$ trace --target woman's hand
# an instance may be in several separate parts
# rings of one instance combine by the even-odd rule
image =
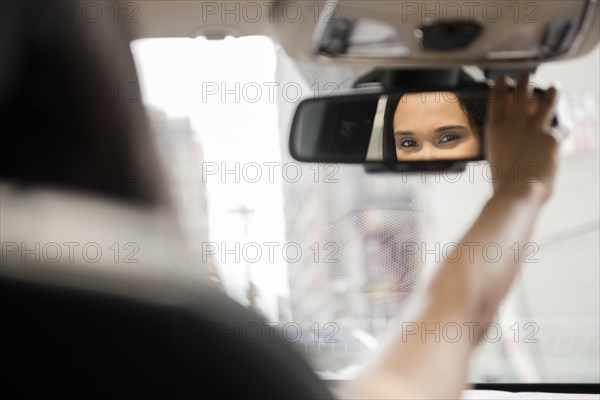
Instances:
[[[520,196],[524,195],[543,203],[549,198],[552,192],[556,170],[559,144],[551,132],[551,123],[554,115],[557,92],[553,87],[540,96],[535,96],[527,90],[529,86],[529,75],[524,73],[519,79],[515,91],[509,88],[504,78],[496,80],[496,88],[490,98],[488,116],[485,129],[487,158],[492,167],[494,187],[494,194],[498,196],[513,195]]]

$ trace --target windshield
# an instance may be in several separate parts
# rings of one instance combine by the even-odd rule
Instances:
[[[262,314],[266,321],[282,328],[285,337],[302,351],[323,378],[350,379],[366,356],[377,347],[385,327],[402,318],[407,297],[419,290],[437,263],[449,254],[453,243],[470,225],[491,193],[489,166],[483,162],[471,164],[463,173],[393,175],[366,173],[361,165],[301,164],[290,158],[287,141],[295,105],[303,98],[347,89],[364,70],[315,66],[295,62],[266,37],[247,37],[217,41],[202,39],[143,39],[131,44],[142,83],[141,92],[151,118],[191,250],[195,252],[198,268],[205,269],[230,297]],[[533,80],[542,87],[559,80],[562,86],[559,113],[571,133],[562,147],[562,159],[554,196],[544,210],[530,243],[515,243],[511,251],[527,255],[523,270],[493,324],[486,328],[483,342],[471,365],[471,382],[600,382],[599,240],[598,49],[582,59],[540,67]],[[470,326],[446,326],[425,334],[438,335],[449,341],[458,334],[469,334]],[[472,249],[492,259],[498,255],[492,243],[474,243]]]

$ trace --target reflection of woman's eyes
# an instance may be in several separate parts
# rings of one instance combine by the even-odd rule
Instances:
[[[418,145],[418,144],[415,140],[409,139],[405,139],[407,140],[404,140],[399,144],[403,147],[408,147],[406,148],[413,147],[417,147]]]
[[[438,143],[446,143],[451,142],[457,140],[461,138],[461,136],[457,134],[450,133],[445,135],[441,138],[440,139]]]

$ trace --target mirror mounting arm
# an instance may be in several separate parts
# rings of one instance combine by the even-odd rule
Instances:
[[[487,79],[495,80],[500,76],[506,76],[516,81],[522,73],[535,73],[537,69],[537,66],[529,68],[515,69],[501,69],[503,68],[493,69],[489,68],[483,69],[484,74]]]
[[[359,87],[374,83],[378,83],[387,91],[403,90],[413,87],[425,89],[429,87],[439,87],[440,85],[448,87],[456,86],[459,82],[461,77],[461,68],[455,68],[453,69],[428,69],[422,70],[400,69],[376,69],[357,79],[354,83],[353,87]]]

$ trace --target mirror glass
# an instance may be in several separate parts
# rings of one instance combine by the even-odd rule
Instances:
[[[376,162],[376,163],[479,160],[483,158],[484,150],[483,132],[489,88],[483,85],[449,90],[421,91],[409,91],[381,94],[360,94],[322,98],[308,99],[299,104],[293,121],[290,139],[290,150],[293,157],[300,161],[354,163]]]

